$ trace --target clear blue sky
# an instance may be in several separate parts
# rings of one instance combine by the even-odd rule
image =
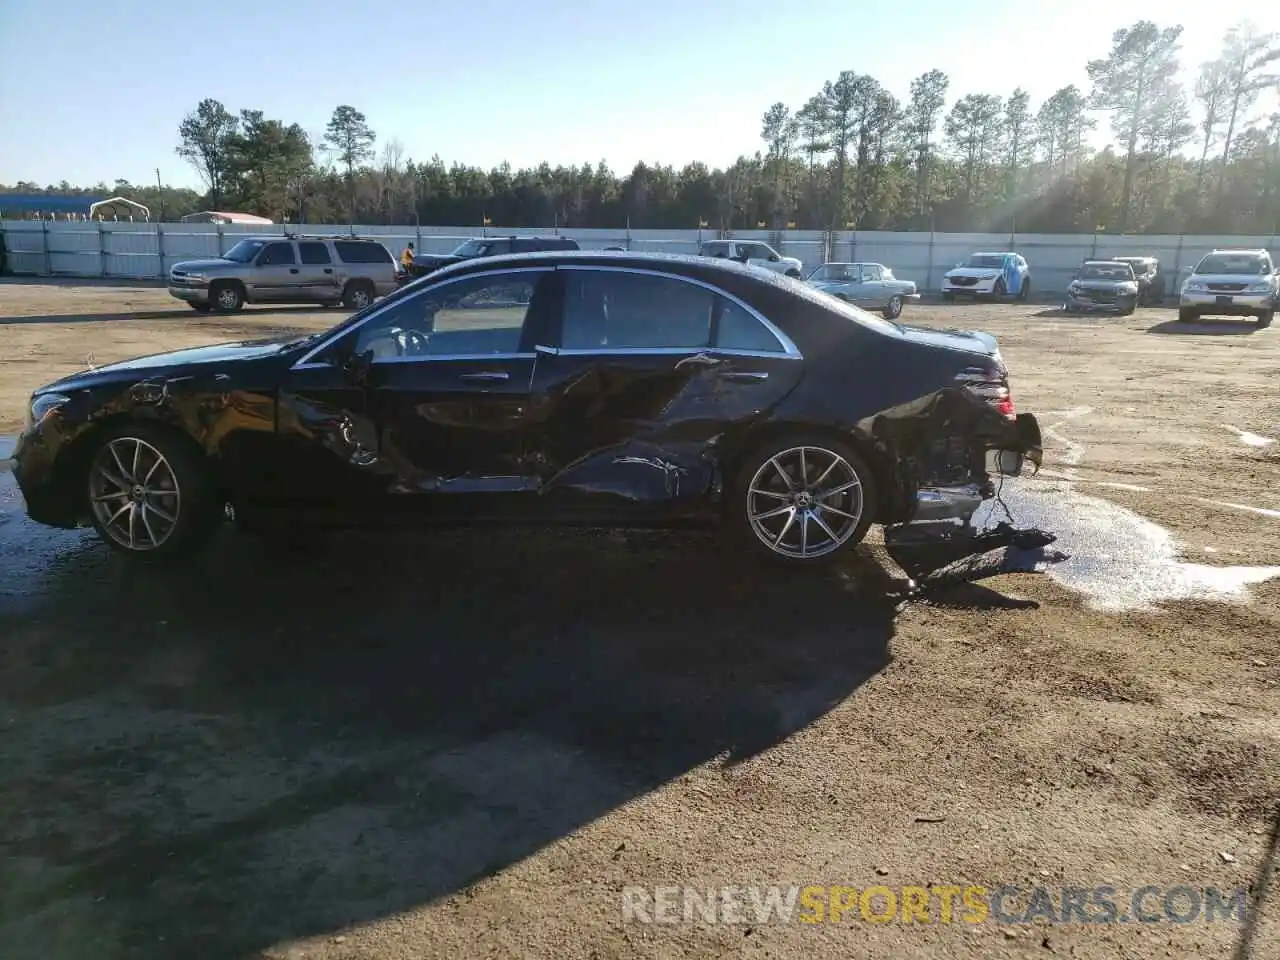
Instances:
[[[920,0],[896,4],[861,0],[639,0],[466,0],[462,2],[323,0],[277,3],[222,0],[194,6],[150,0],[0,0],[0,182],[154,181],[157,166],[166,183],[197,186],[196,176],[174,153],[178,121],[204,96],[219,99],[230,109],[259,108],[271,117],[299,123],[317,140],[334,106],[348,102],[364,112],[379,136],[378,147],[397,138],[408,157],[493,166],[606,161],[620,172],[642,159],[679,165],[696,159],[719,165],[759,149],[760,116],[777,99],[797,107],[843,68],[872,74],[904,100],[912,77],[937,66],[952,77],[950,100],[969,91],[1005,94],[1022,84],[1036,103],[1068,82],[1087,88],[1084,63],[1107,52],[1112,31],[1146,14],[1163,24],[1184,23],[1184,61],[1191,69],[1215,54],[1226,26],[1246,14],[1268,29],[1280,29],[1278,5],[1171,1],[1153,7],[1104,1],[988,0],[975,4]]]

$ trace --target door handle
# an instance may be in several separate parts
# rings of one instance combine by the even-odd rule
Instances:
[[[459,379],[464,381],[475,382],[488,382],[505,381],[509,380],[509,374],[506,372],[475,372],[475,373],[460,374]]]
[[[675,364],[675,369],[679,369],[687,365],[714,366],[719,364],[722,360],[705,353],[700,353],[684,358]]]
[[[762,371],[724,371],[719,374],[724,379],[738,381],[762,381],[768,379],[768,372]]]
[[[327,274],[332,274],[334,269],[330,268],[326,267],[327,268],[324,268],[323,272]]]
[[[296,274],[299,272],[298,268],[290,268],[290,273],[292,274]]]

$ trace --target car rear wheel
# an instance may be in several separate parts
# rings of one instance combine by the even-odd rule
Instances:
[[[143,559],[173,558],[190,554],[203,545],[215,529],[220,516],[212,479],[205,464],[188,439],[167,429],[152,424],[135,422],[112,427],[100,438],[89,459],[86,481],[86,492],[92,524],[105,542],[119,552]]]
[[[342,302],[347,309],[359,310],[365,308],[374,301],[375,293],[372,284],[367,281],[358,280],[349,282],[344,290]]]
[[[210,291],[211,300],[214,310],[221,313],[229,313],[236,312],[242,309],[245,300],[243,288],[237,283],[233,281],[224,281],[213,284]]]
[[[1017,298],[1020,302],[1025,302],[1029,300],[1031,288],[1031,282],[1029,277],[1023,279]]]
[[[876,493],[873,475],[850,445],[838,440],[817,436],[792,436],[761,445],[744,457],[727,492],[727,519],[732,534],[749,545],[759,555],[794,566],[810,566],[829,561],[862,540],[876,512]]]
[[[891,320],[895,319],[901,314],[903,307],[903,300],[901,296],[892,296],[886,304],[882,312],[884,317]]]

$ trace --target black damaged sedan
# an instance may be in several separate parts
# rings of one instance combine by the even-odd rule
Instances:
[[[14,455],[16,476],[32,519],[58,528],[91,524],[111,547],[136,558],[171,557],[198,549],[229,513],[248,527],[517,523],[626,527],[721,524],[729,536],[766,556],[802,566],[830,559],[862,539],[871,523],[885,524],[887,543],[946,545],[946,555],[991,547],[967,524],[974,510],[994,493],[992,473],[1014,474],[1041,457],[1040,431],[1031,414],[1016,414],[995,339],[982,333],[933,331],[890,323],[796,281],[723,260],[607,252],[556,252],[465,261],[415,282],[323,333],[300,339],[239,342],[156,355],[85,371],[37,390]]]

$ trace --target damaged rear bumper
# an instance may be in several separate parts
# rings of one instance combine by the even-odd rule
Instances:
[[[1028,461],[1039,469],[1043,456],[1042,433],[1034,414],[1020,413],[1000,434],[985,439],[987,476],[983,482],[943,487],[920,487],[915,493],[914,509],[906,522],[885,526],[884,533],[886,551],[913,580],[929,576],[959,561],[1008,546],[1030,549],[1049,545],[1056,540],[1055,535],[1034,528],[1020,529],[1006,522],[982,532],[972,526],[971,519],[984,500],[993,498],[996,491],[990,475],[1001,477],[1019,476]]]

